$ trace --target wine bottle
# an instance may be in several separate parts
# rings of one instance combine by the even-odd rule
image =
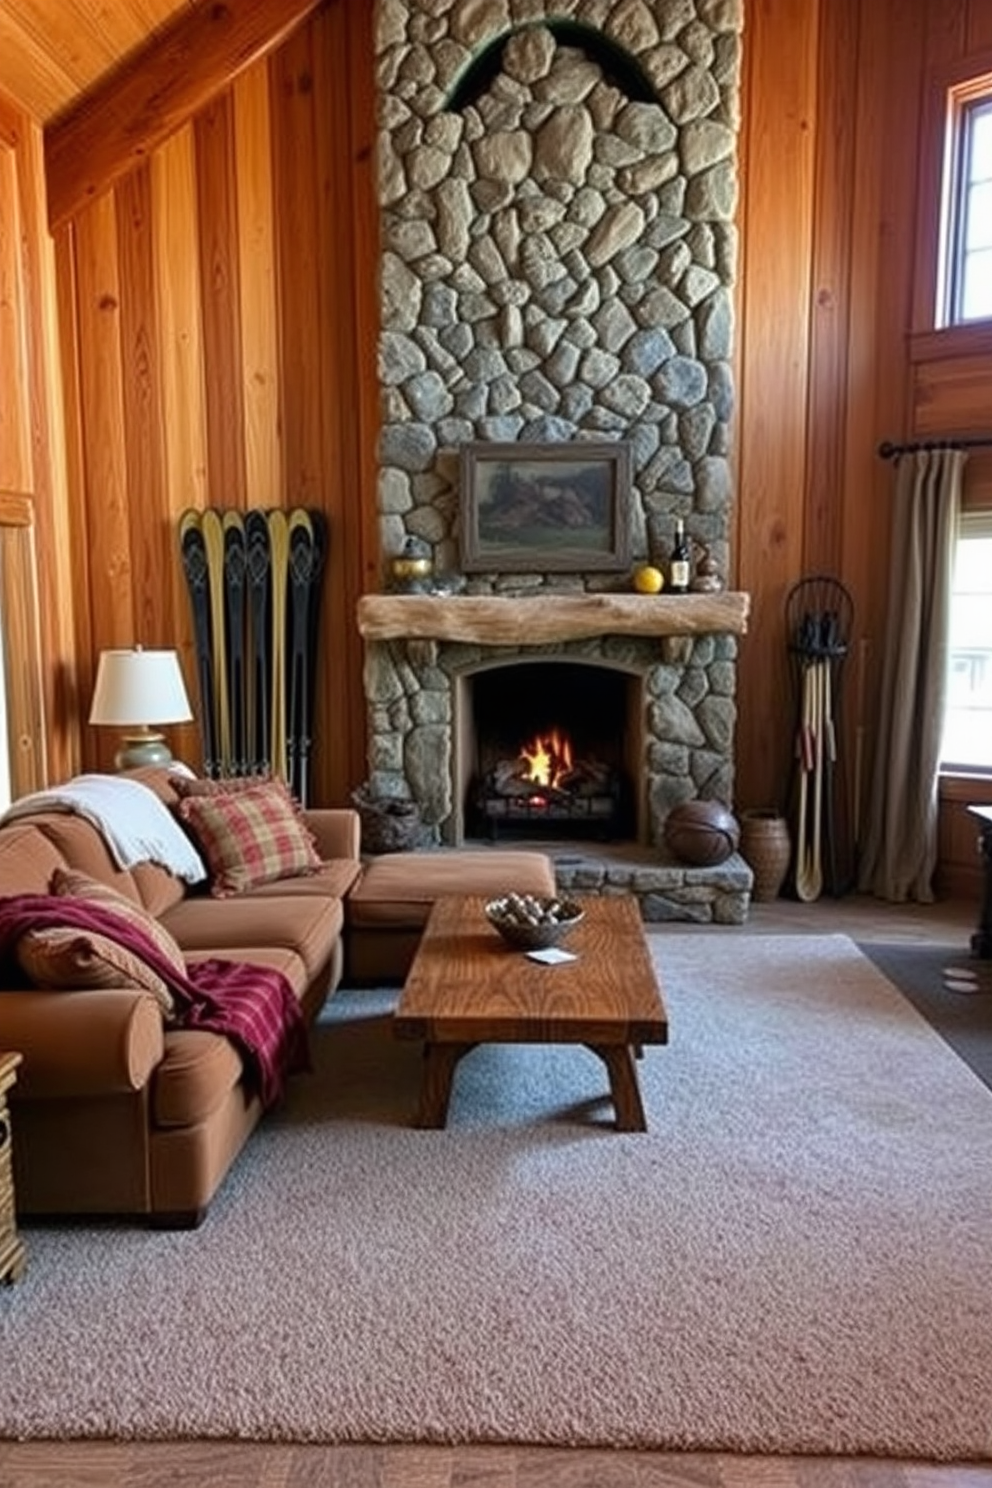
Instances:
[[[688,592],[690,580],[690,547],[686,536],[684,519],[678,517],[675,524],[675,537],[670,559],[668,591],[674,594],[684,594]]]

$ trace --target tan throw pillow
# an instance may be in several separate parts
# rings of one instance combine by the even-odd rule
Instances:
[[[187,797],[180,802],[176,812],[192,834],[211,875],[210,892],[216,897],[229,897],[259,885],[288,877],[312,873],[322,866],[313,837],[304,824],[292,796],[281,782],[273,781],[234,791]]]
[[[16,941],[16,957],[22,969],[36,986],[60,990],[139,988],[151,993],[166,1020],[175,1018],[175,1003],[168,986],[143,960],[115,941],[98,933],[67,927],[27,931]]]
[[[283,789],[292,800],[289,790],[281,780],[268,774],[214,778],[189,777],[178,775],[170,777],[170,783],[175,793],[181,799],[237,793],[267,785]]]
[[[52,873],[49,886],[51,894],[90,901],[114,913],[128,925],[137,929],[153,942],[163,957],[167,959],[177,973],[185,977],[186,969],[183,953],[177,941],[164,926],[144,909],[111,887],[80,871],[58,867]]]

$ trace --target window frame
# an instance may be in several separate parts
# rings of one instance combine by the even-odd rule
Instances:
[[[940,164],[938,232],[935,295],[932,323],[936,330],[951,330],[963,327],[983,327],[992,322],[992,315],[964,318],[960,313],[965,274],[963,264],[973,119],[980,113],[992,112],[992,70],[983,66],[965,79],[945,84],[943,142]]]
[[[970,538],[985,540],[992,539],[992,508],[979,507],[961,510],[959,518],[957,542]],[[939,772],[942,777],[953,777],[992,778],[992,759],[986,764],[967,763],[944,757],[942,752],[939,764]],[[951,654],[949,645],[948,650],[948,685],[944,703],[944,733],[947,726],[946,720],[950,707],[950,664]]]

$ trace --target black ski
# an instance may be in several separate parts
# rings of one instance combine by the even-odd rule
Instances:
[[[216,737],[219,766],[218,772],[221,776],[229,774],[231,769],[230,717],[228,705],[224,581],[224,540],[222,520],[219,512],[211,507],[202,512],[200,525],[207,559],[212,635],[212,658]]]
[[[311,743],[313,680],[312,657],[313,646],[312,617],[314,592],[317,586],[322,555],[312,514],[304,509],[295,509],[289,517],[289,631],[287,673],[289,696],[288,719],[288,754],[292,786],[301,804],[308,804],[309,778],[309,758]]]
[[[265,512],[253,509],[245,514],[244,523],[246,542],[248,598],[248,656],[247,679],[249,772],[267,774],[271,765],[271,673],[270,669],[271,609],[271,555],[268,524]]]
[[[218,773],[214,712],[212,642],[208,567],[205,547],[200,526],[200,512],[190,508],[179,518],[179,534],[182,562],[190,598],[193,622],[195,654],[200,706],[200,730],[204,772],[209,778]]]
[[[272,711],[272,738],[271,753],[273,774],[289,783],[289,771],[286,705],[287,699],[286,666],[287,603],[289,567],[288,518],[283,509],[273,509],[268,514],[272,580],[272,653],[271,657]]]
[[[248,773],[248,747],[245,646],[246,616],[246,575],[247,563],[245,531],[241,512],[226,511],[222,521],[224,544],[224,586],[227,644],[227,671],[226,680],[230,726],[231,757],[230,762],[231,772],[240,775]]]

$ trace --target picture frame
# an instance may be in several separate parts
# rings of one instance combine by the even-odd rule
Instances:
[[[460,451],[460,562],[464,572],[568,573],[622,571],[630,566],[629,522],[632,462],[630,441],[535,443],[466,442]]]

